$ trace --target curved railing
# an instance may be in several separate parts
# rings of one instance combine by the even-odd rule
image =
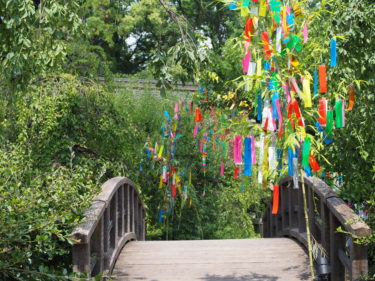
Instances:
[[[325,249],[320,251],[326,253],[330,268],[331,281],[337,281],[350,280],[355,281],[360,280],[360,276],[368,272],[367,250],[365,246],[354,243],[353,237],[365,237],[371,235],[371,230],[345,203],[340,197],[321,180],[313,177],[309,177],[304,179],[307,201],[309,223],[314,242],[318,249]],[[304,206],[301,186],[301,182],[299,182],[300,187],[296,190],[293,186],[293,177],[287,177],[280,180],[279,211],[277,215],[272,215],[272,200],[265,213],[263,218],[264,226],[264,237],[278,237],[287,236],[295,238],[303,244],[307,249],[307,243],[306,222],[304,212]],[[343,231],[336,231],[340,225]]]
[[[86,273],[91,277],[103,272],[109,274],[111,273],[117,258],[121,250],[126,243],[132,240],[145,240],[145,210],[134,183],[129,179],[121,177],[117,177],[109,180],[103,184],[101,193],[95,197],[90,207],[86,210],[84,222],[77,226],[72,234],[73,248],[73,268],[74,272]]]

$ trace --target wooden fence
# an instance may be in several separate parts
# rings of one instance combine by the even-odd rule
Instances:
[[[326,253],[329,263],[331,275],[331,281],[342,281],[347,280],[356,281],[360,280],[361,274],[366,274],[368,270],[367,251],[366,247],[355,243],[353,237],[366,237],[371,234],[371,230],[345,203],[341,198],[326,185],[323,181],[312,177],[304,179],[305,182],[309,223],[312,237],[314,238],[316,248],[320,249]],[[297,238],[307,249],[307,238],[304,208],[301,186],[301,181],[299,184],[301,188],[293,189],[293,177],[286,177],[280,181],[280,199],[279,212],[276,216],[271,214],[272,208],[272,202],[268,207],[263,218],[264,226],[264,237],[278,237],[287,236]],[[340,226],[344,232],[337,231]]]
[[[145,228],[145,212],[144,207],[134,183],[130,179],[119,177],[108,180],[102,187],[102,191],[94,200],[91,206],[85,213],[85,221],[76,227],[72,234],[73,246],[73,268],[74,272],[86,273],[90,276],[94,276],[102,272],[110,274],[119,255],[124,245],[131,240],[145,240],[146,229]]]

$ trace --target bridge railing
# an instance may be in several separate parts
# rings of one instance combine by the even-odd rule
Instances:
[[[315,243],[315,247],[326,253],[329,262],[331,277],[330,281],[337,281],[350,280],[355,281],[360,280],[360,275],[368,273],[367,249],[364,245],[356,244],[353,237],[366,237],[371,234],[371,230],[338,195],[321,180],[313,177],[307,177],[304,181],[306,191],[308,215],[311,234]],[[280,180],[279,211],[277,215],[272,215],[272,199],[263,217],[264,227],[264,237],[278,237],[287,236],[292,237],[298,240],[307,247],[307,237],[301,181],[298,189],[293,188],[293,177],[287,177]],[[340,226],[343,231],[336,231]]]
[[[101,193],[95,197],[90,207],[86,210],[84,222],[77,226],[74,230],[71,237],[73,242],[73,268],[74,272],[86,273],[90,276],[94,276],[100,273],[111,273],[117,258],[125,244],[132,240],[145,240],[145,210],[141,199],[133,182],[127,178],[117,177],[109,180],[103,184]]]

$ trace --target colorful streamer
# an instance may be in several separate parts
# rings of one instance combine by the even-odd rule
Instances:
[[[278,214],[279,206],[279,185],[274,185],[273,188],[273,201],[272,214]]]

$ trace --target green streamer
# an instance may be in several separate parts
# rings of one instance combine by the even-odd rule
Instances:
[[[337,100],[335,104],[336,123],[336,128],[343,128],[343,119],[342,104],[342,100]]]
[[[309,160],[311,145],[311,139],[307,137],[304,140],[302,155],[302,165],[303,167],[307,167],[309,164]]]
[[[326,135],[326,137],[332,137],[333,123],[333,110],[328,110],[327,113],[327,122],[325,131]]]

